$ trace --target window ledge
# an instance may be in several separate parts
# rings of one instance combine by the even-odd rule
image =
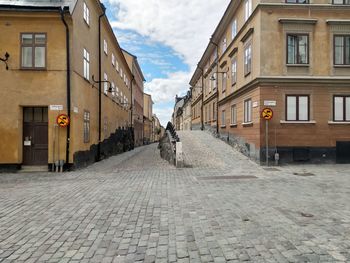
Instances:
[[[280,123],[283,124],[316,124],[316,121],[315,120],[305,121],[292,121],[280,120]]]
[[[242,125],[244,127],[246,127],[253,126],[253,122],[245,122],[247,123],[243,122]]]
[[[350,68],[350,64],[348,65],[333,65],[334,68]]]
[[[237,127],[237,124],[230,124],[230,127],[234,128]]]
[[[328,124],[331,125],[350,125],[350,121],[328,121]]]
[[[226,125],[221,125],[220,128],[226,128]]]
[[[307,64],[286,64],[287,67],[308,67],[311,65]]]

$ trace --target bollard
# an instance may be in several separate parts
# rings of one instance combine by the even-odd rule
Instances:
[[[183,168],[184,166],[184,161],[182,147],[182,142],[176,142],[176,167],[179,168]]]
[[[275,166],[278,166],[279,160],[279,153],[276,152],[275,155],[275,159],[274,157],[275,161]]]

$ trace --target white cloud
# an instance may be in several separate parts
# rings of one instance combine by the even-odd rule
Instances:
[[[116,16],[117,20],[112,22],[112,26],[116,28],[123,29],[132,30],[155,41],[163,43],[168,46],[172,47],[176,52],[183,56],[185,63],[189,65],[193,70],[208,43],[209,39],[220,19],[230,0],[210,0],[203,2],[203,0],[130,0],[126,1],[120,0],[106,0],[114,7],[117,13]]]
[[[163,103],[174,104],[174,98],[176,94],[183,95],[188,90],[189,82],[194,70],[206,47],[213,32],[230,1],[231,0],[130,0],[126,1],[122,0],[103,0],[110,4],[115,12],[115,20],[111,24],[117,30],[131,30],[144,37],[144,43],[138,43],[138,45],[147,44],[154,42],[163,44],[173,49],[172,55],[178,56],[183,62],[189,66],[190,72],[184,72],[180,71],[172,73],[168,73],[166,78],[155,78],[145,84],[146,92],[150,93],[155,103],[154,107],[155,113],[159,115],[163,125],[171,119],[172,107],[163,108],[157,107],[157,103]],[[137,54],[136,55],[142,59],[149,59],[154,61],[154,64],[163,65],[163,74],[173,69],[167,69],[168,65],[164,65],[165,56],[160,58],[155,54],[146,56]],[[135,44],[133,36],[126,36],[131,38],[132,45]]]
[[[188,82],[191,73],[185,72],[175,72],[173,73],[169,73],[166,78],[155,78],[150,82],[145,82],[145,92],[150,93],[154,102],[157,103],[175,102],[175,95],[183,95],[188,89]]]

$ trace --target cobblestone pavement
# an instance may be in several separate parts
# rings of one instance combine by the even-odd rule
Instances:
[[[350,262],[350,165],[298,166],[285,166],[273,171],[265,170],[236,153],[222,159],[219,165],[206,165],[212,159],[219,160],[218,153],[230,154],[224,143],[211,155],[206,149],[200,150],[201,142],[192,140],[198,158],[204,165],[191,168],[176,169],[159,158],[159,152],[155,144],[147,146],[110,158],[79,171],[61,174],[0,174],[0,262],[235,262]],[[205,143],[211,144],[204,135]]]

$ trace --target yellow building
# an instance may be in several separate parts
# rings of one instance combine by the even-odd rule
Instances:
[[[148,144],[152,142],[153,142],[152,131],[152,127],[153,107],[153,103],[152,98],[150,94],[144,93],[144,97],[143,95],[144,101],[143,115],[144,135],[144,144]]]
[[[127,106],[131,100],[130,82],[132,78],[132,73],[129,68],[106,16],[104,6],[97,0],[56,1],[45,1],[38,2],[26,1],[17,2],[13,1],[0,5],[0,57],[6,52],[10,55],[7,61],[8,70],[0,63],[0,73],[1,77],[0,92],[3,101],[0,106],[3,118],[0,127],[0,166],[3,170],[18,169],[22,166],[40,165],[52,167],[52,164],[65,163],[66,168],[82,166],[100,159],[113,153],[132,148],[129,138],[132,133],[129,128],[131,120],[130,110]],[[56,121],[59,114],[65,114],[61,120],[61,124],[65,123],[64,117],[69,117],[70,121],[68,127],[60,127]]]
[[[350,111],[350,21],[350,7],[346,1],[314,0],[243,0],[231,1],[213,35],[190,82],[192,88],[200,91],[203,87],[204,105],[204,120],[207,125],[214,126],[221,136],[237,145],[239,149],[253,159],[264,162],[266,158],[266,148],[270,149],[267,155],[270,160],[313,162],[350,162],[350,135],[349,131]],[[266,133],[266,121],[262,119],[262,111],[266,108],[271,108],[273,114]],[[198,101],[194,98],[193,106]]]

